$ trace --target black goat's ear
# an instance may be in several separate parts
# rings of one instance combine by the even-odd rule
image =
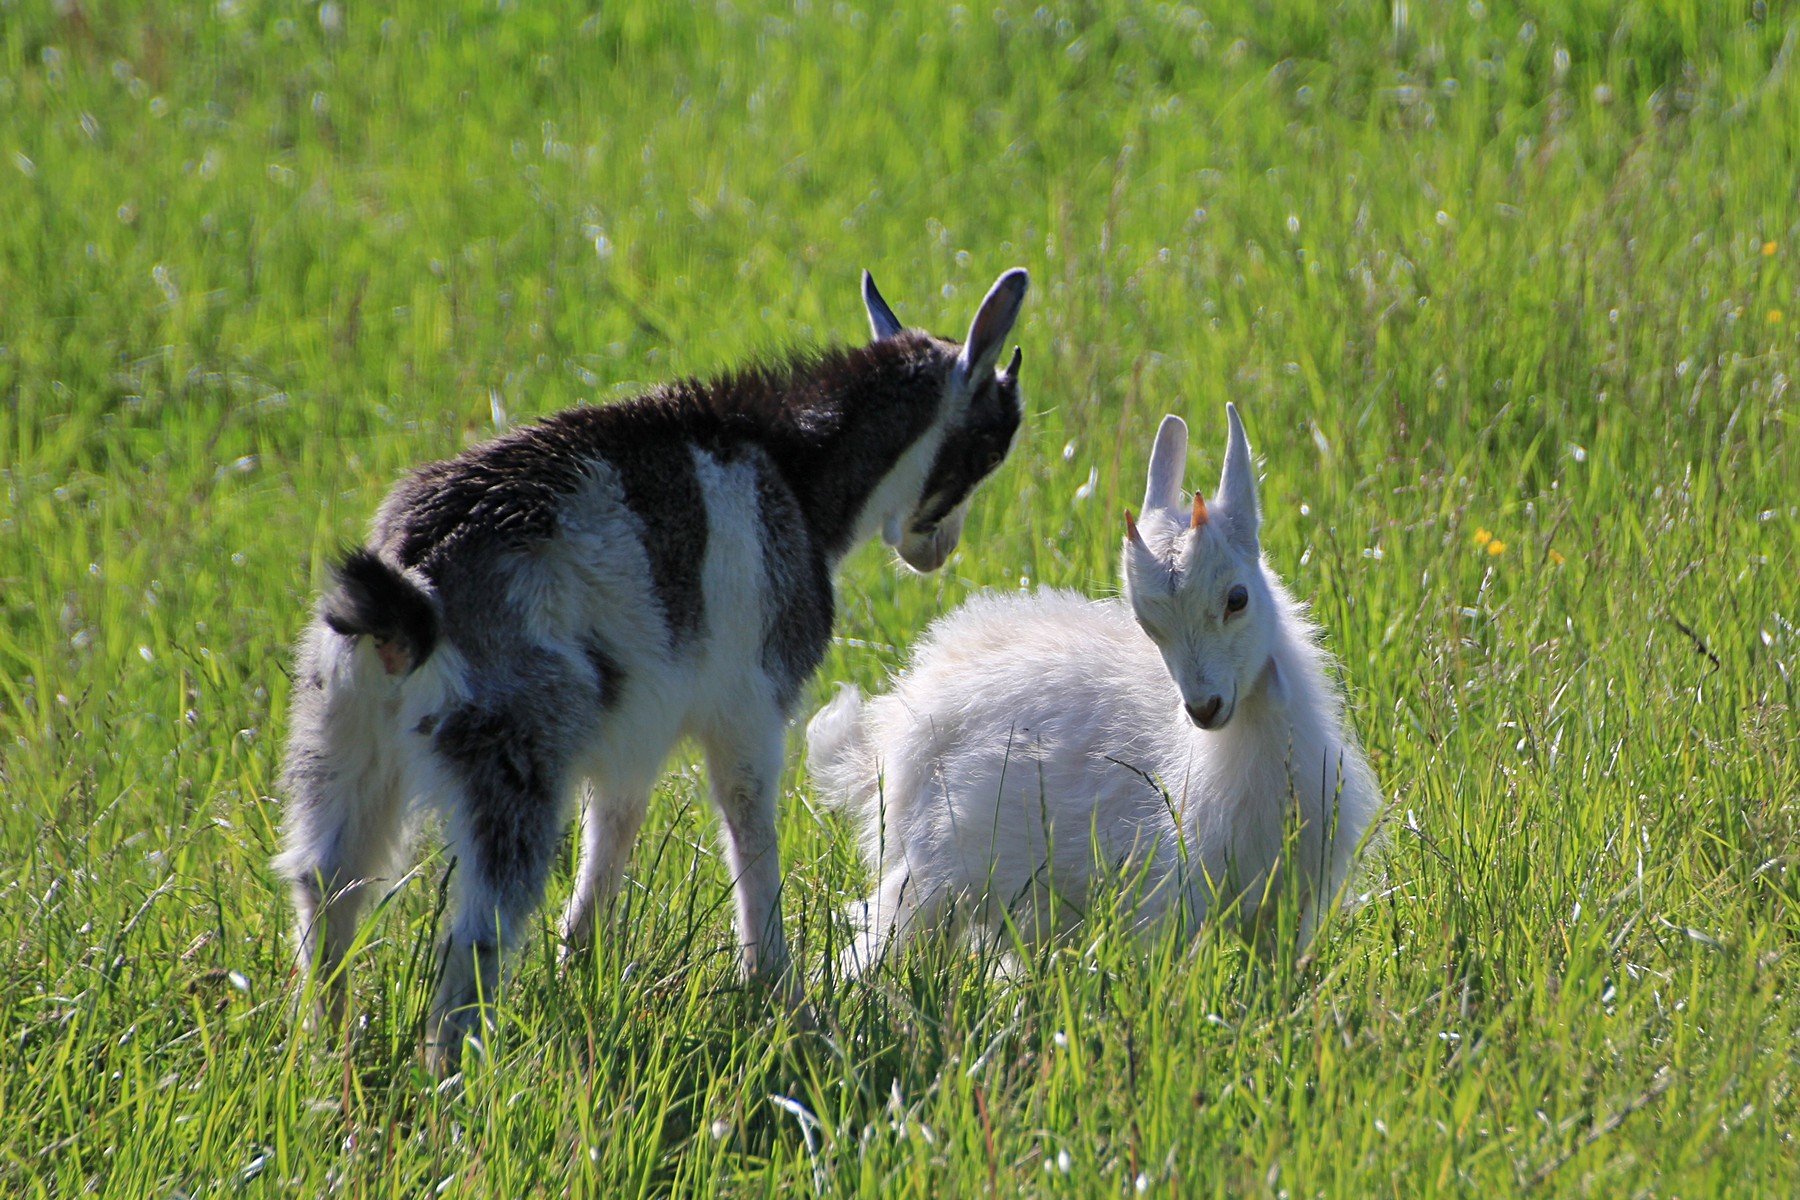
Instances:
[[[1029,274],[1022,268],[1015,268],[1003,274],[991,288],[974,317],[957,363],[957,375],[966,386],[992,370],[1017,319],[1029,284]]]
[[[862,275],[862,295],[869,319],[874,340],[879,341],[894,336],[902,331],[903,326],[880,293],[870,272],[865,269]]]

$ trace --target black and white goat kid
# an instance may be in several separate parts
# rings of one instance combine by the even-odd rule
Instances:
[[[425,1036],[436,1068],[447,1071],[500,983],[504,957],[541,901],[554,851],[579,794],[583,839],[576,883],[561,926],[568,944],[582,944],[618,880],[668,752],[686,734],[703,746],[734,884],[746,974],[774,982],[791,978],[782,928],[775,809],[787,716],[827,647],[833,618],[833,569],[850,549],[878,533],[918,571],[937,569],[955,547],[972,490],[1004,460],[1021,418],[1017,355],[995,370],[1028,286],[1025,271],[1010,270],[987,293],[962,345],[902,327],[865,273],[862,289],[875,340],[703,381],[675,381],[622,404],[568,410],[410,474],[380,506],[368,546],[347,556],[300,644],[285,770],[285,845],[275,868],[294,885],[301,967],[315,973],[322,1013],[335,1024],[344,1013],[344,961],[366,903],[403,854],[408,810],[424,804],[442,811],[456,866],[438,991]]]

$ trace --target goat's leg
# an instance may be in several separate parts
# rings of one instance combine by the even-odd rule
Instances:
[[[441,977],[427,1027],[429,1066],[441,1076],[456,1070],[465,1037],[486,1024],[501,985],[506,956],[523,934],[526,921],[541,902],[549,869],[561,831],[560,802],[566,769],[541,729],[501,714],[465,712],[445,723],[437,742],[459,792],[449,806],[457,899],[450,927],[440,946]]]
[[[308,1021],[334,1033],[341,1027],[348,1001],[345,962],[367,902],[402,850],[404,796],[383,735],[385,717],[375,696],[356,694],[356,680],[341,677],[328,684],[310,646],[297,684],[284,770],[283,848],[273,868],[290,882],[297,912],[296,955],[303,978],[315,986],[316,1005]]]
[[[875,892],[866,899],[853,905],[850,913],[853,932],[852,942],[839,954],[838,965],[839,978],[852,981],[867,974],[885,960],[899,953],[924,929],[936,927],[947,906],[947,898],[941,889],[926,895],[902,863],[894,866],[882,879]]]
[[[595,912],[603,912],[615,894],[648,806],[648,788],[633,788],[623,795],[603,792],[590,782],[584,789],[581,822],[581,848],[574,887],[561,921],[562,958],[587,946],[592,941]]]
[[[767,721],[743,722],[738,728],[707,738],[706,747],[713,799],[723,819],[725,847],[734,882],[738,928],[746,977],[785,989],[792,987],[780,905],[781,877],[776,822],[776,800],[784,749],[783,727],[778,714]]]

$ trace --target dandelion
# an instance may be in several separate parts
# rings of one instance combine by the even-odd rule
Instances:
[[[1497,556],[1503,554],[1506,549],[1506,542],[1496,538],[1489,540],[1486,544],[1487,553],[1491,556]]]
[[[1784,312],[1780,309],[1770,309],[1767,315],[1767,320],[1769,324],[1773,325],[1781,323],[1784,318]]]
[[[1777,243],[1772,240],[1763,243],[1762,248],[1762,255],[1765,257],[1773,257],[1777,252]]]
[[[1553,565],[1560,566],[1566,562],[1565,555],[1553,548],[1548,551],[1548,559]]]
[[[1493,538],[1492,533],[1485,528],[1478,528],[1473,535],[1473,539],[1476,545],[1481,546],[1486,546],[1490,544]]]

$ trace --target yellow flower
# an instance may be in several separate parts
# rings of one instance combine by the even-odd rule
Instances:
[[[1767,315],[1767,322],[1772,325],[1781,323],[1784,318],[1784,312],[1780,309],[1770,309]]]
[[[1473,535],[1473,539],[1476,544],[1484,546],[1490,543],[1493,536],[1491,532],[1484,528],[1478,528]]]
[[[1770,240],[1762,244],[1762,253],[1764,257],[1771,257],[1775,255],[1778,247],[1776,241]]]
[[[1492,539],[1486,543],[1487,553],[1491,556],[1497,556],[1505,552],[1506,546],[1504,541],[1497,539]]]
[[[1553,548],[1548,551],[1548,558],[1551,563],[1555,565],[1560,566],[1564,564],[1566,560],[1564,555]]]

